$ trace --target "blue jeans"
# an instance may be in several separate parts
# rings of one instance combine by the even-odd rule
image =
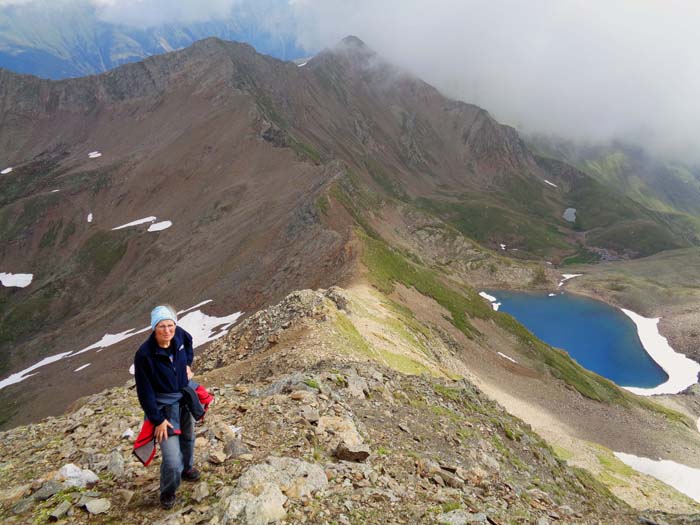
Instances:
[[[182,407],[180,411],[180,423],[181,435],[170,435],[167,440],[163,440],[160,445],[162,456],[162,460],[160,472],[160,491],[161,497],[173,495],[179,486],[181,481],[181,475],[184,470],[188,470],[192,468],[194,464],[194,444],[195,440],[194,425],[194,420],[189,412],[186,408]]]

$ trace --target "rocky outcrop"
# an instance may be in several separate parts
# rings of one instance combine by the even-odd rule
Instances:
[[[547,445],[526,426],[482,395],[476,387],[464,381],[440,381],[424,376],[406,376],[389,369],[364,363],[325,362],[311,368],[294,370],[254,383],[209,384],[218,398],[197,430],[197,463],[202,473],[202,482],[181,487],[181,503],[165,516],[158,506],[158,461],[147,469],[131,458],[132,431],[138,430],[141,418],[132,384],[89,397],[77,412],[0,434],[0,482],[5,488],[0,499],[2,523],[24,523],[35,520],[66,520],[72,523],[94,523],[150,521],[165,524],[211,523],[217,525],[287,523],[464,523],[509,523],[516,519],[529,523],[552,523],[558,519],[578,523],[636,523],[638,517],[595,482],[556,459]],[[302,294],[291,301],[307,313],[327,295]],[[364,448],[363,457],[344,457],[338,450]],[[232,442],[248,449],[243,453],[233,452]]]

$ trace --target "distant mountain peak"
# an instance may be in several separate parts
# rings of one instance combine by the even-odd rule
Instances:
[[[350,47],[351,46],[356,47],[360,49],[365,49],[369,50],[368,46],[358,37],[354,35],[348,35],[341,40],[340,44]]]
[[[344,38],[335,46],[334,51],[346,54],[350,56],[366,59],[378,55],[375,51],[369,47],[359,38],[350,34]]]

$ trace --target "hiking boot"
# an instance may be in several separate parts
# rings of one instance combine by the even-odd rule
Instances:
[[[182,480],[192,482],[196,481],[200,479],[200,472],[194,467],[191,468],[182,472],[181,477]]]
[[[166,510],[172,509],[176,503],[176,496],[174,493],[170,495],[165,495],[161,494],[160,499],[160,503],[162,508]]]

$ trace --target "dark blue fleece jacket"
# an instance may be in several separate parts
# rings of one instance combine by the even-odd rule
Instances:
[[[156,399],[159,395],[166,394],[179,393],[188,383],[186,367],[192,364],[193,356],[192,335],[177,325],[174,336],[168,349],[160,348],[156,341],[154,333],[142,344],[136,353],[134,358],[135,376],[138,399],[148,419],[156,426],[163,422],[165,416],[159,408]]]

